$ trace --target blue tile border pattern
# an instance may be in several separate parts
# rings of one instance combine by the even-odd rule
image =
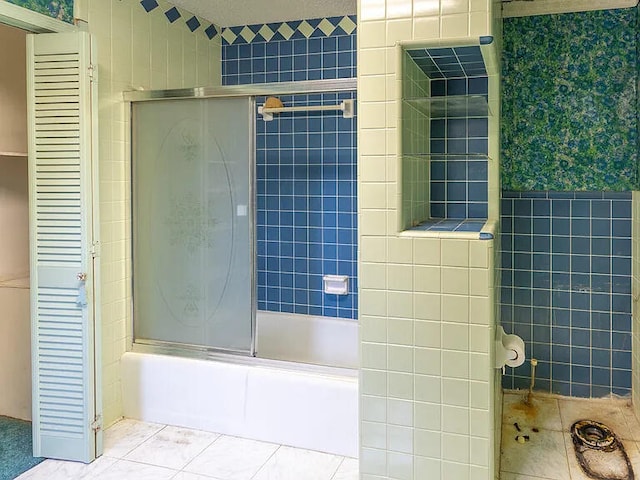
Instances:
[[[627,395],[631,390],[631,192],[573,191],[540,191],[524,192],[502,191],[501,273],[502,280],[500,301],[502,324],[508,332],[521,336],[526,344],[527,357],[538,359],[536,389],[548,392],[581,397],[600,397],[612,394]],[[529,384],[530,366],[528,361],[523,366],[508,370],[502,385],[507,388],[527,388]]]
[[[181,18],[185,19],[185,24],[190,31],[194,32],[198,30],[204,25],[203,32],[209,40],[212,40],[219,35],[222,29],[214,24],[196,16],[184,10],[181,10],[174,6],[172,6],[165,11],[164,10],[164,15],[169,22],[173,24],[179,19]],[[160,5],[157,0],[142,0],[138,2],[145,12],[150,13],[161,6]]]
[[[168,19],[170,23],[174,23],[176,21],[182,16],[178,9],[175,6],[171,8],[164,12],[167,19]]]
[[[185,22],[191,32],[193,32],[198,29],[201,25],[200,21],[195,17],[197,16],[193,16]]]
[[[342,16],[262,24],[233,26],[224,28],[222,32],[223,45],[233,45],[290,40],[328,37],[346,35],[351,35],[355,32],[357,23],[356,16]]]
[[[347,119],[334,112],[310,112],[306,113],[281,113],[268,122],[258,118],[256,128],[257,238],[258,310],[264,310],[357,319],[357,275],[356,118]],[[356,97],[356,92],[280,96],[285,105],[294,106],[335,103]],[[344,296],[323,293],[322,277],[327,274],[346,275],[350,277],[349,294]],[[260,104],[265,100],[260,98],[256,100]]]
[[[283,82],[342,78],[356,78],[356,33],[354,29],[347,33],[341,27],[321,29],[324,19],[316,19],[299,22],[287,22],[300,29],[302,25],[318,25],[313,29],[303,29],[304,33],[299,31],[290,34],[291,27],[286,31],[287,35],[278,34],[270,35],[265,32],[266,25],[254,25],[239,27],[232,27],[223,31],[222,64],[222,77],[224,85]],[[235,30],[240,32],[241,43],[238,39],[230,43],[225,37],[230,39],[229,32]],[[355,24],[355,17],[335,17],[349,19],[350,24]],[[253,32],[245,35],[249,42],[242,37],[242,32]]]
[[[140,3],[142,5],[146,12],[149,12],[158,7],[159,7],[157,0],[141,0]]]

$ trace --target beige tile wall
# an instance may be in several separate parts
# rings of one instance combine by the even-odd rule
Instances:
[[[494,12],[501,4],[485,0],[358,0],[358,97],[360,112],[377,111],[378,115],[359,115],[359,258],[361,367],[361,434],[360,469],[363,480],[465,479],[482,480],[495,478],[496,446],[494,407],[499,390],[499,377],[493,367],[493,334],[497,316],[494,242],[445,235],[433,238],[398,235],[399,217],[397,106],[399,79],[396,42],[403,40],[425,41],[455,39],[495,34]],[[490,154],[497,156],[499,117],[499,82],[494,81],[491,94],[497,109],[490,127]],[[499,211],[498,186],[494,184],[491,194],[490,218],[497,219]],[[496,182],[498,170],[496,157],[489,180]],[[364,195],[374,186],[379,196]],[[494,219],[491,225],[497,238],[497,223]]]
[[[76,16],[88,22],[89,30],[97,41],[99,82],[99,150],[101,249],[101,274],[103,354],[103,402],[105,425],[111,424],[122,415],[122,406],[119,361],[131,339],[130,244],[130,175],[128,129],[129,106],[122,101],[122,92],[134,89],[165,89],[220,84],[221,59],[221,45],[219,35],[210,41],[204,33],[205,25],[192,33],[184,23],[191,16],[184,12],[184,16],[171,25],[163,13],[172,6],[161,0],[159,8],[147,13],[137,0],[76,0]]]
[[[501,437],[502,415],[503,400],[502,377],[500,370],[492,370],[489,377],[490,387],[492,382],[493,394],[491,398],[493,403],[490,406],[490,410],[493,414],[493,455],[493,475],[488,476],[491,479],[497,479],[500,473],[501,443]],[[500,244],[499,240],[494,243],[493,256],[493,288],[490,292],[489,301],[493,308],[491,316],[490,325],[492,326],[490,334],[491,339],[495,338],[495,328],[499,323],[500,316],[499,311],[500,307],[499,300],[501,280],[501,275],[499,267],[501,260]],[[491,358],[491,365],[495,365],[495,358],[493,352]],[[499,232],[497,228],[495,238],[499,238]]]
[[[491,343],[495,308],[494,250],[493,241],[463,240],[452,238],[403,238],[362,236],[360,280],[361,284],[361,470],[364,479],[493,479],[494,447],[494,374]]]

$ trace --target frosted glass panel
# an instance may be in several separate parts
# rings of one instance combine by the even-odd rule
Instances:
[[[155,340],[250,352],[254,309],[251,226],[252,204],[250,200],[252,123],[250,119],[250,98],[225,98],[149,102],[133,104],[134,335],[136,340]]]

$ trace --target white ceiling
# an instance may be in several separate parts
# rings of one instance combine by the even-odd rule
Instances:
[[[221,27],[277,22],[348,15],[356,15],[356,0],[169,0],[174,4],[210,21]]]

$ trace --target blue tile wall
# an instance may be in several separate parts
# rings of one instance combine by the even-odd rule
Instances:
[[[462,219],[430,219],[414,227],[410,228],[410,230],[426,231],[446,231],[450,232],[454,231],[461,232],[481,232],[482,228],[485,224],[485,221]]]
[[[357,319],[357,234],[356,199],[357,177],[356,118],[346,119],[338,112],[298,112],[274,115],[274,121],[264,122],[259,116],[256,126],[257,240],[257,267],[258,309],[263,310]],[[231,27],[223,32],[223,85],[356,77],[356,50],[355,16],[290,22],[264,25]],[[338,104],[345,99],[355,99],[357,94],[352,92],[280,96],[285,106]],[[322,276],[329,274],[348,275],[350,279],[348,296],[323,294]],[[259,105],[265,99],[257,99]]]
[[[278,33],[268,41],[258,34],[249,43],[239,35],[231,45],[228,40],[229,36],[223,32],[222,65],[223,84],[228,85],[297,81],[356,77],[356,38],[355,29],[348,33],[339,27],[333,28],[328,36],[319,26],[323,20],[338,20],[336,19],[316,19],[306,21],[311,29],[300,32],[300,22],[290,22],[297,30],[287,38]],[[235,29],[240,33],[246,28],[259,33],[265,25],[252,25],[241,27],[230,27],[230,31]],[[355,28],[355,17],[343,17],[351,20]],[[276,25],[269,24],[277,31]]]
[[[502,191],[502,259],[501,316],[504,329],[522,337],[526,343],[527,355],[538,359],[536,389],[554,393],[583,397],[598,397],[613,394],[626,395],[631,391],[631,192],[522,192]],[[516,369],[509,369],[502,384],[507,388],[529,388],[530,367],[528,363]]]
[[[457,118],[448,113],[442,118],[432,119],[430,125],[431,130],[430,193],[431,217],[452,219],[461,218],[471,218],[486,219],[488,214],[488,162],[486,156],[488,152],[488,116],[468,116]],[[468,78],[459,78],[431,80],[431,92],[433,97],[447,97],[459,95],[488,95],[488,80],[486,76]]]
[[[440,157],[432,155],[430,165],[431,178],[430,185],[430,198],[431,218],[436,219],[466,219],[487,219],[488,206],[487,159],[480,157]]]
[[[167,19],[170,23],[173,23],[178,20],[181,16],[180,12],[179,11],[176,7],[173,7],[165,11],[165,15]]]
[[[503,39],[502,112],[502,144],[501,163],[503,189],[520,191],[541,190],[632,190],[638,187],[637,164],[638,160],[637,103],[638,61],[637,49],[638,13],[636,8],[629,8],[504,19]]]
[[[408,50],[408,53],[427,76],[432,79],[443,78],[456,78],[486,76],[487,73],[481,51],[479,46],[462,46],[464,47],[446,48],[416,49]]]
[[[346,119],[334,112],[311,112],[307,113],[286,113],[275,115],[273,121],[265,122],[259,119],[256,126],[258,309],[264,310],[357,319],[357,290],[356,141],[356,118]],[[285,105],[292,106],[332,104],[355,97],[355,92],[284,96],[280,97]],[[349,295],[343,296],[323,293],[322,276],[329,274],[350,276]]]

